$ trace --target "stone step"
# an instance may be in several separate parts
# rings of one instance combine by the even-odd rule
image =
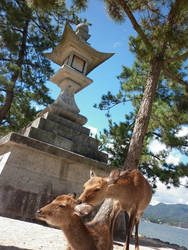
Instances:
[[[78,124],[69,120],[54,114],[50,112],[48,112],[44,114],[40,117],[46,118],[44,119],[50,120],[60,125],[63,125],[78,131],[83,134],[85,134],[89,136],[90,132],[90,130],[89,129]]]
[[[94,149],[85,146],[81,144],[78,144],[80,145],[74,143],[73,146],[72,151],[79,154],[86,156],[86,157],[94,159],[99,161],[104,162],[106,163],[108,159],[108,155],[104,153],[97,150],[92,150]]]
[[[88,137],[88,140],[85,139],[86,135],[79,136],[78,138],[75,137],[73,141],[61,136],[55,134],[49,131],[44,130],[40,128],[31,127],[27,127],[23,135],[29,137],[48,143],[53,145],[82,155],[99,161],[106,162],[107,160],[107,155],[104,153],[100,152],[96,146],[96,143],[94,138]]]
[[[26,136],[48,143],[67,150],[72,151],[73,143],[72,141],[66,138],[55,135],[53,134],[54,133],[48,132],[39,128],[31,127],[27,127],[23,135]]]
[[[90,130],[80,125],[66,119],[53,114],[48,112],[39,117],[31,123],[24,129],[21,132],[21,134],[53,145],[82,155],[99,161],[106,162],[107,160],[107,155],[104,153],[98,151],[99,141],[94,138],[89,136]]]
[[[82,135],[81,131],[75,130],[67,126],[65,126],[61,124],[59,124],[50,120],[47,120],[41,117],[39,118],[38,118],[29,125],[32,127],[33,127],[41,129],[52,133],[56,136],[64,137],[65,138],[73,141],[74,143],[79,144],[80,144],[91,147],[93,150],[97,150],[98,149],[99,141],[94,138],[87,136],[89,135],[83,134]],[[24,133],[23,133],[24,135],[26,134]]]

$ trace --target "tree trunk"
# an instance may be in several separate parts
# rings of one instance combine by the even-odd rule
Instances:
[[[110,229],[112,240],[114,239],[119,240],[124,240],[126,239],[127,227],[129,218],[127,213],[123,211],[120,212],[119,207],[117,206],[114,207],[113,204],[114,204],[114,200],[112,199],[105,199],[97,213],[94,218],[93,221],[105,221],[109,227]]]
[[[154,58],[151,63],[151,69],[148,75],[145,88],[143,95],[142,101],[137,115],[132,135],[128,152],[126,159],[124,163],[124,168],[127,169],[134,169],[138,168],[139,161],[141,156],[143,143],[145,135],[146,134],[150,118],[152,109],[152,106],[154,99],[157,86],[160,75],[161,69],[161,65],[160,61],[155,58]]]

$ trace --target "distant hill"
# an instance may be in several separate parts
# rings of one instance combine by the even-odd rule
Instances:
[[[166,223],[175,226],[183,227],[184,228],[188,228],[188,205],[180,204],[166,204],[160,203],[152,207],[151,205],[147,208],[142,217],[152,222],[159,223]]]

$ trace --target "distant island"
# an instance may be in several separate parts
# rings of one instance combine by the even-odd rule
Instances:
[[[145,211],[142,217],[143,218],[151,222],[160,224],[165,223],[170,225],[184,228],[188,228],[188,205],[180,204],[166,204],[160,203],[154,206],[150,205],[149,206]]]

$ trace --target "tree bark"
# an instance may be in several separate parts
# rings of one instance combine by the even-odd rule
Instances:
[[[156,90],[160,75],[161,69],[161,65],[160,61],[156,58],[154,59],[153,59],[151,63],[151,67],[146,83],[145,89],[143,95],[142,101],[136,119],[132,135],[128,152],[126,159],[124,163],[124,168],[127,169],[134,169],[138,168],[139,161],[141,156],[143,143],[144,138],[147,131],[152,109],[152,105],[154,100]]]
[[[100,207],[93,220],[94,221],[105,221],[109,227],[111,234],[112,239],[120,240],[124,240],[126,239],[128,220],[129,220],[128,215],[126,212],[122,211],[120,212],[118,208],[113,206],[114,200],[112,199],[105,199],[101,206]]]

